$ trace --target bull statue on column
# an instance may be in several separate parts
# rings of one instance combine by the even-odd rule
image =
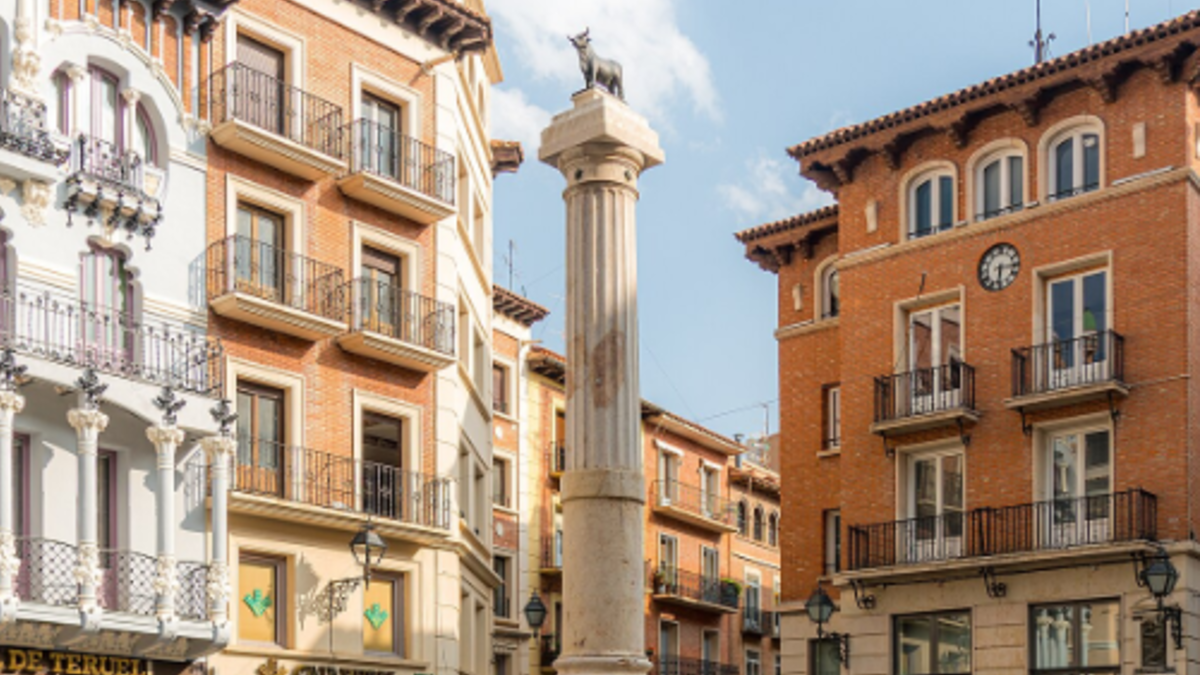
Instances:
[[[616,61],[599,57],[591,46],[591,40],[589,36],[590,28],[576,36],[568,36],[569,40],[578,52],[580,67],[585,80],[585,87],[591,89],[598,83],[611,94],[623,101],[624,95],[622,66]]]

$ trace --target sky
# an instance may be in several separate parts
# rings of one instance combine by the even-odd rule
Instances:
[[[564,352],[565,226],[561,174],[536,160],[540,133],[583,85],[576,56],[566,37],[588,28],[597,54],[623,63],[627,102],[657,130],[668,161],[641,176],[638,215],[638,290],[642,397],[727,436],[778,431],[776,278],[746,260],[733,232],[829,204],[832,198],[801,178],[784,148],[848,124],[864,121],[1032,64],[1036,0],[507,0],[488,0],[504,75],[491,99],[493,138],[522,141],[527,159],[517,175],[500,175],[495,186],[495,281],[549,308],[552,314],[533,328],[533,337],[552,350]],[[1053,34],[1050,58],[1088,46],[1125,31],[1126,0],[1042,0],[1042,31]],[[1200,3],[1180,0],[1129,0],[1129,27],[1136,30],[1197,8]]]

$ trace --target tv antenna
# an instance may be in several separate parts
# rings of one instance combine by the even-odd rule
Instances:
[[[508,251],[503,257],[504,262],[507,267],[508,273],[508,283],[506,288],[515,292],[514,281],[514,273],[516,253],[516,248],[513,239],[508,239]]]
[[[1035,53],[1035,64],[1040,63],[1047,57],[1050,42],[1057,38],[1053,32],[1047,36],[1043,36],[1041,21],[1041,0],[1037,0],[1036,5],[1036,30],[1034,40],[1029,42],[1029,46],[1033,48]]]

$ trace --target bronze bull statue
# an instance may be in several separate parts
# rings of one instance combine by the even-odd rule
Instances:
[[[622,66],[616,61],[599,57],[592,48],[589,34],[590,28],[575,37],[568,36],[569,40],[578,52],[580,67],[584,77],[586,88],[591,89],[598,83],[606,90],[620,100],[624,100],[623,77]]]

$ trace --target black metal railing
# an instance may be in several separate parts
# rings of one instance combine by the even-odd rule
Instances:
[[[556,536],[552,534],[543,534],[542,541],[540,569],[545,570],[561,570],[563,565],[562,554]]]
[[[1139,489],[1078,498],[1060,499],[1003,507],[978,508],[966,513],[953,513],[889,522],[849,527],[849,563],[851,571],[941,560],[1063,549],[1081,546],[1157,539],[1157,504],[1155,495]]]
[[[684,658],[669,656],[661,656],[654,660],[653,675],[738,675],[740,668],[736,665],[700,659]]]
[[[207,292],[210,299],[234,292],[242,293],[330,319],[341,321],[345,319],[345,278],[341,268],[297,254],[275,245],[240,235],[233,235],[209,246],[206,255]]]
[[[650,566],[649,580],[650,590],[657,595],[673,596],[714,605],[718,605],[732,609],[737,609],[739,605],[739,591],[734,585],[716,578],[668,566],[661,565],[656,567]]]
[[[155,588],[155,581],[157,577],[157,560],[155,556],[130,551],[104,550],[100,553],[100,564],[102,572],[101,581],[97,589],[97,601],[99,606],[109,611],[120,612],[150,616],[155,614],[157,594]]]
[[[449,530],[451,481],[393,466],[281,443],[274,441],[243,436],[238,439],[233,485],[234,491],[341,510],[357,511],[384,519]]]
[[[677,480],[661,480],[654,481],[653,492],[653,504],[662,507],[673,507],[704,518],[733,526],[734,512],[732,502],[722,497],[714,490],[704,490],[699,487],[685,484]]]
[[[1006,206],[977,213],[975,216],[975,221],[982,221],[1023,210],[1024,206],[1022,203],[1014,203]]]
[[[64,158],[51,141],[47,126],[47,109],[45,103],[11,90],[0,89],[0,147],[14,151],[36,159],[57,164],[61,162]]]
[[[1079,186],[1061,190],[1050,195],[1048,201],[1056,201],[1072,197],[1099,189],[1099,183],[1090,183]]]
[[[344,156],[343,132],[345,127],[342,107],[289,84],[285,81],[236,61],[213,73],[210,83],[214,125],[234,120],[257,127],[329,156],[340,159]]]
[[[120,148],[115,143],[103,139],[81,134],[72,142],[70,152],[70,173],[76,180],[89,179],[116,189],[119,193],[129,196],[145,195],[144,160],[134,151]]]
[[[25,602],[57,606],[72,606],[78,602],[78,583],[75,574],[78,558],[77,548],[71,544],[39,538],[22,538],[17,540],[16,547],[20,565],[16,578],[16,593],[18,598]]]
[[[541,636],[540,649],[540,662],[542,667],[550,667],[557,659],[561,653],[561,636],[554,634],[544,634]]]
[[[406,136],[388,126],[366,119],[360,119],[348,124],[346,134],[351,146],[351,173],[365,172],[393,181],[403,186],[449,204],[454,204],[456,171],[454,156],[414,138]]]
[[[767,634],[770,630],[770,612],[765,611],[758,607],[748,607],[743,607],[742,614],[742,629],[744,633],[761,636]]]
[[[371,331],[410,344],[452,356],[455,348],[455,309],[453,305],[406,290],[392,283],[365,278],[356,278],[349,282],[349,295],[352,309],[351,329],[355,331]]]
[[[875,378],[875,423],[883,422],[959,409],[972,410],[975,405],[975,369],[963,362],[953,362],[947,365],[914,370]]]
[[[175,604],[176,614],[183,619],[200,621],[208,619],[208,596],[207,591],[209,567],[201,563],[180,561],[177,568],[180,585]]]
[[[1111,382],[1121,382],[1124,378],[1124,338],[1114,331],[1107,330],[1068,340],[1061,340],[1012,350],[1012,393],[1014,397],[1041,394],[1068,388]]]
[[[552,476],[559,475],[565,471],[566,457],[566,449],[565,442],[561,440],[557,440],[548,442],[545,457],[548,473]]]
[[[223,351],[219,339],[207,337],[204,331],[166,322],[139,322],[131,312],[98,307],[61,292],[19,284],[15,289],[0,291],[0,345],[22,353],[72,366],[83,367],[90,366],[102,372],[156,385],[169,385],[177,389],[212,396],[222,391],[223,369]]]

